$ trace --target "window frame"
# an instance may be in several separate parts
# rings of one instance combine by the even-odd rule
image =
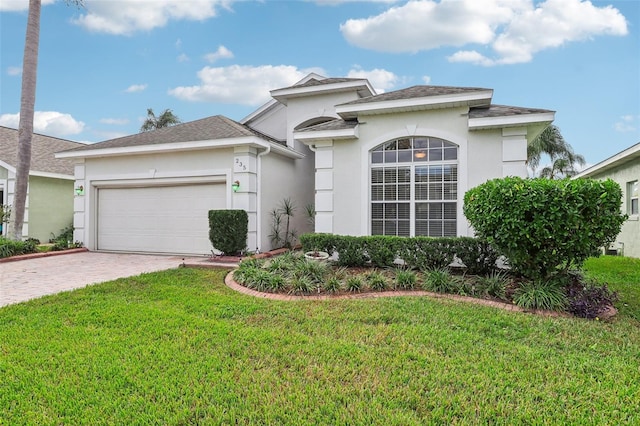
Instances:
[[[425,136],[395,138],[377,145],[369,151],[369,170],[368,191],[369,215],[368,219],[369,235],[430,236],[434,237],[457,236],[459,217],[458,209],[459,199],[460,171],[459,156],[460,148],[457,144],[441,138]],[[410,197],[406,198],[406,188],[401,198],[399,188],[395,193],[395,198],[386,198],[385,186],[389,186],[391,196],[393,185],[397,188],[408,185]],[[408,206],[408,217],[390,217],[393,210],[397,212],[401,210],[400,204]],[[441,194],[438,198],[431,198],[433,193],[432,188]],[[386,180],[386,176],[396,174],[393,182]],[[427,216],[418,217],[421,210]],[[387,214],[387,204],[392,212]],[[401,171],[405,178],[400,180]],[[406,213],[407,207],[401,209]],[[408,170],[408,182],[406,176]]]
[[[639,204],[639,194],[640,190],[639,186],[639,182],[637,179],[632,181],[627,182],[627,214],[630,216],[638,216],[640,207]]]

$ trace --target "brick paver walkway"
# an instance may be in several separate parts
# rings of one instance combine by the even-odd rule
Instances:
[[[142,273],[169,269],[178,267],[184,262],[195,263],[202,262],[204,258],[186,258],[182,256],[167,256],[82,252],[3,263],[0,263],[0,306],[3,306],[85,286],[124,277],[138,275]]]

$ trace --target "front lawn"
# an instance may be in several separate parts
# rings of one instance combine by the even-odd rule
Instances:
[[[618,291],[620,301],[614,305],[619,309],[621,314],[634,318],[640,322],[640,259],[627,257],[607,256],[603,256],[596,258],[591,258],[586,261],[584,265],[584,269],[587,277],[596,280],[600,283],[605,283],[613,290]]]
[[[177,269],[119,280],[0,309],[0,424],[293,424],[406,425],[417,424],[636,424],[640,422],[640,321],[624,312],[610,322],[544,317],[425,297],[400,297],[375,299],[277,302],[238,294],[224,286],[222,270]]]

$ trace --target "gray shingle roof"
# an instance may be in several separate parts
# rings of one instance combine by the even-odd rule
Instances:
[[[480,91],[485,91],[492,90],[487,88],[467,87],[433,86],[428,86],[420,85],[394,91],[367,97],[346,103],[340,105],[353,105],[387,101],[402,100],[407,99],[428,97],[433,96],[448,95],[464,93],[470,93]]]
[[[74,176],[74,161],[70,159],[56,159],[53,155],[57,152],[85,146],[85,144],[34,133],[32,138],[31,171],[67,175]],[[14,168],[17,166],[18,146],[18,130],[6,127],[0,126],[0,160],[10,165]]]
[[[474,107],[469,109],[469,118],[483,118],[498,117],[519,115],[554,112],[550,110],[520,107],[500,105],[495,105],[493,104],[488,107]]]
[[[109,140],[71,150],[75,151],[82,151],[98,149],[127,147],[196,141],[212,140],[256,136],[271,142],[282,143],[235,121],[221,115],[209,117],[168,127]]]
[[[336,119],[330,121],[299,129],[295,131],[303,132],[320,131],[335,130],[352,129],[359,123],[355,120],[350,120],[346,121],[341,119]]]
[[[308,81],[290,86],[281,88],[274,90],[276,91],[306,87],[310,87],[326,85],[332,84],[349,82],[356,81],[361,81],[366,80],[361,78],[326,78],[322,79],[310,78]]]

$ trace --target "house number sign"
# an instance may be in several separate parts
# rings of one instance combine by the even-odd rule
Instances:
[[[235,161],[235,165],[234,172],[240,172],[245,171],[247,170],[246,166],[240,159],[236,158]]]

